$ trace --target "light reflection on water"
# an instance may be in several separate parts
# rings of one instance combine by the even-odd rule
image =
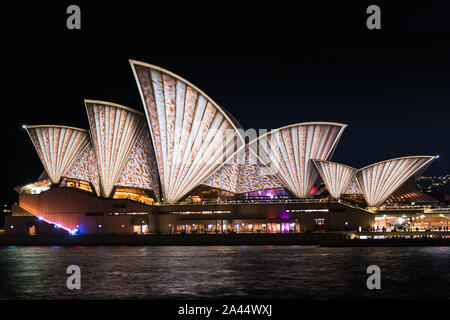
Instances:
[[[368,248],[329,248],[310,246],[138,246],[92,247],[18,247],[0,247],[0,299],[146,299],[259,298],[282,299],[403,298],[407,299],[424,298],[435,298],[448,299],[450,291],[450,249],[446,247]],[[372,264],[379,265],[382,272],[381,291],[369,291],[366,287],[366,267]],[[81,269],[81,290],[67,290],[66,285],[66,267],[72,264],[79,265]]]

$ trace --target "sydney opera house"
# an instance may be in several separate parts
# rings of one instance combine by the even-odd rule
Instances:
[[[7,222],[7,232],[28,233],[65,232],[72,234],[213,233],[244,232],[305,232],[317,230],[352,230],[373,228],[381,216],[400,207],[417,208],[418,212],[432,208],[438,201],[414,189],[414,183],[434,160],[436,156],[407,156],[375,163],[362,168],[354,168],[331,160],[347,125],[327,122],[309,122],[293,124],[250,138],[235,118],[194,85],[173,73],[156,66],[132,60],[131,64],[143,105],[143,112],[114,103],[92,100],[84,100],[89,129],[48,124],[24,126],[45,170],[37,180],[18,187],[19,201],[13,208],[14,214]]]

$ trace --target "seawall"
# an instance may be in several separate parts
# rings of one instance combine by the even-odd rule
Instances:
[[[198,234],[197,235],[187,234],[129,235],[80,235],[76,236],[64,235],[57,236],[53,235],[38,235],[34,236],[16,235],[0,235],[0,245],[5,246],[82,246],[135,245],[139,246],[144,245],[173,245],[180,246],[185,245],[189,246],[204,245],[317,245],[331,247],[364,246],[450,246],[450,238],[426,238],[404,239],[400,238],[388,239],[349,239],[347,234],[343,233],[296,233],[294,234]]]

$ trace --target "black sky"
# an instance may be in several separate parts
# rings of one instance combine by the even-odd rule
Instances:
[[[89,128],[83,103],[83,98],[98,99],[124,104],[142,111],[142,103],[128,62],[130,58],[158,65],[174,72],[194,83],[235,116],[245,128],[274,128],[304,121],[335,121],[349,124],[340,141],[333,160],[357,167],[394,157],[410,155],[441,155],[425,174],[440,175],[450,172],[449,128],[450,110],[450,23],[448,6],[427,1],[418,7],[410,3],[361,2],[349,4],[342,1],[318,2],[315,6],[302,4],[298,7],[277,2],[234,3],[230,2],[180,5],[175,2],[160,4],[128,1],[120,3],[106,2],[90,3],[62,1],[58,4],[24,3],[2,5],[1,28],[2,75],[5,81],[2,86],[2,157],[3,161],[1,199],[5,204],[16,200],[12,187],[36,180],[43,168],[21,124],[60,124]],[[365,26],[367,5],[374,3],[380,5],[382,13],[382,30],[370,31]],[[66,29],[66,7],[71,4],[79,4],[82,12],[82,30],[72,31]]]

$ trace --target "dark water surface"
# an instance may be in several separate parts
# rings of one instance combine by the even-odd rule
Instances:
[[[0,299],[187,299],[219,298],[318,299],[339,299],[392,298],[409,299],[430,298],[448,299],[450,295],[450,247],[356,248],[331,248],[308,246],[144,246],[140,247],[128,246],[100,247],[0,247]],[[81,290],[68,290],[66,286],[66,267],[72,263],[81,267]],[[381,268],[381,290],[368,290],[366,286],[366,268],[374,263]]]

